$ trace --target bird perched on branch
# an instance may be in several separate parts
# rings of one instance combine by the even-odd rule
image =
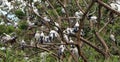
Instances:
[[[74,43],[74,42],[70,37],[70,41],[68,42],[73,43]],[[73,46],[75,45],[70,45],[71,48],[75,47]]]
[[[69,42],[69,38],[68,35],[64,34],[64,38],[66,42]]]
[[[10,43],[12,47],[12,43],[13,44],[16,42],[17,36],[10,36],[13,34],[15,33],[13,33],[10,35],[6,34],[7,33],[3,33],[5,36],[2,37],[3,43],[8,44]]]
[[[67,29],[62,32],[66,34],[69,35],[73,34],[71,35],[75,34],[74,29],[75,28],[68,28],[70,27],[66,28]]]
[[[74,26],[74,32],[77,32],[79,29],[79,23],[78,20]]]
[[[80,11],[76,11],[75,13],[75,17],[77,17],[76,21],[77,20],[78,22],[80,18],[81,19],[83,15],[83,12],[79,10]]]
[[[20,44],[21,49],[24,50],[26,43],[23,38]]]
[[[95,27],[97,22],[97,17],[92,15],[89,15],[88,17],[90,24],[91,29],[93,29],[94,25]]]
[[[116,40],[114,35],[112,34],[110,34],[110,39],[115,42]]]
[[[88,19],[94,23],[97,23],[97,17],[95,16],[89,15],[88,17],[90,18]]]
[[[50,22],[50,19],[46,16],[43,17],[43,18],[46,22]]]
[[[110,3],[111,8],[115,10],[120,11],[120,1],[118,0],[117,1]]]
[[[11,36],[5,33],[2,33],[5,35],[4,40],[7,40],[5,41],[10,40],[13,38]]]
[[[77,47],[74,47],[70,49],[72,53],[76,56],[77,60],[79,57],[78,51]]]
[[[112,32],[110,35],[110,40],[113,41],[113,45],[117,46],[115,45],[117,45],[117,40],[116,42],[115,36]]]
[[[65,50],[65,45],[60,45],[59,48],[58,52],[58,56],[61,58],[62,57]]]
[[[43,32],[41,32],[39,42],[42,44],[44,41],[45,36]]]
[[[29,18],[28,16],[27,21],[28,25],[31,27],[35,25],[35,23],[30,22]]]
[[[49,36],[45,36],[44,42],[45,41],[47,43],[51,42],[50,39],[50,37]]]
[[[40,35],[39,31],[36,31],[35,35],[34,38],[35,36],[35,41],[38,42],[40,37]]]
[[[51,30],[49,33],[50,40],[52,40],[58,37],[59,37],[59,35],[55,30]]]
[[[56,22],[53,23],[55,23],[55,27],[54,27],[56,31],[60,31],[59,30],[58,28],[61,26]]]
[[[81,29],[80,35],[83,36],[85,35],[85,33],[83,29]]]
[[[64,8],[62,8],[61,11],[62,13],[66,13]]]

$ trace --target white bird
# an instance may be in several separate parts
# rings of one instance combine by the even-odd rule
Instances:
[[[79,29],[79,25],[78,20],[74,26],[74,30],[76,33]]]
[[[65,38],[66,42],[69,42],[69,39],[67,35],[65,33],[64,35],[64,40]]]
[[[74,42],[70,37],[70,41],[68,42],[73,43]]]
[[[20,44],[20,48],[21,47],[23,51],[26,44],[26,43],[23,38]]]
[[[61,26],[56,22],[55,23],[54,21],[55,25],[54,29],[57,31],[60,30],[57,28]]]
[[[79,27],[79,25],[78,20],[74,26],[75,27]]]
[[[92,22],[97,23],[97,17],[95,16],[91,16],[90,19],[90,21],[94,21]]]
[[[35,36],[34,36],[36,41],[39,41],[40,35],[39,31],[36,31]]]
[[[5,25],[9,26],[12,26],[12,23],[9,22]]]
[[[60,48],[62,53],[63,51],[64,53],[65,47],[64,45],[60,45],[59,50]]]
[[[62,13],[66,13],[64,8],[62,8],[61,11]]]
[[[117,11],[119,11],[120,13],[120,4],[116,4],[117,6]]]
[[[49,4],[46,0],[45,3],[46,7],[50,6],[49,5]]]
[[[64,55],[63,54],[65,50],[65,46],[64,45],[60,45],[59,48],[58,52],[58,56]]]
[[[12,6],[10,1],[9,3],[7,0],[4,1],[5,4],[8,8],[7,12],[8,11],[9,12],[12,8],[13,10],[13,4]]]
[[[112,2],[110,5],[112,9],[119,11],[120,11],[120,1],[115,1],[117,2]]]
[[[55,30],[51,30],[49,34],[51,40],[57,37],[59,37],[59,35]]]
[[[45,36],[43,32],[41,32],[40,36],[44,36],[43,37]]]
[[[83,29],[81,29],[80,35],[83,36],[85,35],[85,33]]]
[[[14,22],[14,27],[17,28],[18,26],[18,22]]]
[[[11,40],[13,38],[11,36],[5,33],[2,33],[5,35],[4,40]]]
[[[8,14],[8,12],[0,9],[0,14],[4,15],[4,16]]]
[[[38,9],[37,8],[33,6],[33,10],[36,14],[40,16],[38,12]]]
[[[70,37],[70,41],[68,42],[73,43],[74,43],[74,42]],[[70,45],[72,49],[74,46],[74,45]]]
[[[39,0],[33,0],[34,3],[38,1]]]
[[[68,28],[62,32],[65,33],[69,35],[70,34],[75,34],[74,29],[75,28]]]
[[[45,41],[46,43],[50,42],[49,36],[45,36],[44,42]]]
[[[39,41],[41,42],[39,43],[43,43],[44,41],[45,36],[43,32],[41,32]]]
[[[30,27],[35,25],[35,23],[30,22],[28,18],[27,22]]]
[[[26,45],[26,41],[25,43],[24,39],[22,39],[21,44],[22,45]]]
[[[116,3],[111,3],[110,5],[112,9],[113,9],[117,10],[117,6]]]
[[[60,26],[57,22],[53,22],[55,23],[55,26],[59,27]]]
[[[47,57],[48,53],[46,52],[41,52],[40,54],[40,58],[41,58],[40,62],[46,62]]]
[[[44,20],[48,22],[50,22],[50,19],[46,16],[42,18],[44,19]]]
[[[120,4],[120,0],[116,0],[116,3],[119,4]]]
[[[72,48],[70,49],[74,55],[78,58],[79,56],[77,47]]]
[[[83,15],[82,11],[76,11],[75,14],[76,17],[80,19],[80,17],[81,19]]]
[[[110,34],[110,38],[112,41],[116,41],[115,36],[112,34]]]

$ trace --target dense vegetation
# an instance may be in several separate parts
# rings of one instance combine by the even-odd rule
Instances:
[[[117,9],[113,8],[112,9],[111,3],[120,2],[120,1],[116,0],[87,0],[1,0],[0,3],[0,62],[60,62],[111,62],[119,62],[120,60],[120,31],[120,16],[119,18],[120,12],[120,5],[118,5]],[[42,39],[44,38],[39,37],[39,39],[36,38],[34,34],[39,33],[42,37],[43,33],[47,37],[48,35],[49,39],[45,43],[45,36],[43,41]],[[54,32],[54,38],[50,37],[52,36],[50,32]],[[65,34],[69,38],[68,41],[65,37]],[[7,40],[7,39],[10,35],[10,39]],[[73,49],[77,48],[77,50]],[[9,35],[8,37],[6,36]],[[61,50],[63,49],[64,51]]]

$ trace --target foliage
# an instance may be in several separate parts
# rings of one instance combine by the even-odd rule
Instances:
[[[18,24],[19,29],[24,30],[26,30],[28,26],[28,23],[25,21],[20,21]]]
[[[25,18],[26,15],[25,14],[21,9],[17,9],[15,12],[15,14],[17,17],[21,19]]]
[[[19,22],[18,20],[18,27],[14,27],[13,25],[9,25],[6,24],[0,25],[0,37],[3,33],[7,33],[7,34],[15,32],[18,37],[16,43],[12,45],[10,44],[0,44],[0,62],[41,62],[43,58],[41,58],[41,53],[44,52],[44,49],[39,48],[35,47],[25,47],[23,50],[21,47],[21,40],[24,39],[27,45],[28,45],[32,44],[29,42],[34,41],[32,42],[36,43],[34,36],[36,31],[45,32],[45,36],[49,35],[49,31],[53,29],[54,29],[53,22],[58,22],[58,18],[55,13],[54,11],[55,9],[60,17],[61,27],[60,25],[61,30],[63,30],[67,28],[71,28],[70,24],[68,23],[72,23],[71,24],[73,28],[75,23],[73,23],[68,21],[68,19],[63,19],[68,17],[67,16],[66,14],[68,14],[69,17],[76,17],[75,14],[75,12],[79,10],[80,8],[81,7],[83,11],[87,11],[85,10],[88,9],[87,5],[89,6],[92,0],[79,0],[79,2],[76,2],[81,6],[79,7],[78,7],[75,1],[78,1],[76,0],[59,0],[64,4],[66,4],[64,1],[68,1],[67,4],[65,7],[68,13],[62,13],[62,8],[63,8],[57,0],[51,1],[53,0],[40,0],[42,1],[41,3],[37,1],[35,3],[34,1],[36,0],[24,0],[27,4],[23,9],[22,5],[20,6],[22,3],[18,2],[17,1],[16,6],[13,1],[12,5],[13,3],[15,6],[15,9],[20,7],[20,9],[14,10],[12,9],[10,12],[14,13],[20,20]],[[114,14],[112,15],[115,17],[114,22],[115,23],[111,24],[110,23],[100,32],[99,33],[101,37],[105,42],[107,45],[109,49],[109,53],[110,57],[107,59],[95,49],[84,42],[82,46],[81,49],[81,50],[84,56],[87,58],[88,62],[119,62],[120,58],[120,49],[119,51],[120,45],[120,17]],[[103,8],[101,10],[101,16],[99,25],[99,29],[98,27],[98,23],[97,22],[93,29],[91,29],[90,25],[90,21],[88,18],[88,16],[92,14],[89,13],[95,12],[92,15],[98,16],[99,5],[97,1],[89,10],[86,16],[84,21],[83,28],[85,35],[82,37],[85,38],[87,40],[89,40],[92,45],[104,52],[104,48],[103,46],[94,33],[95,31],[99,31],[111,18],[109,12],[110,14],[110,10]],[[57,62],[61,60],[56,56],[55,57],[52,53],[58,54],[58,50],[59,46],[53,45],[51,45],[48,47],[47,48],[45,44],[44,48],[50,50],[47,54],[45,60],[45,62]],[[74,62],[74,60],[72,56],[70,53],[72,51],[68,51],[69,48],[70,50],[70,46],[68,46],[68,49],[66,47],[65,53],[64,51],[65,57],[63,58],[63,62],[68,62],[69,59],[71,62]],[[116,45],[112,44],[115,43],[110,39],[110,35],[112,32],[115,36],[116,42],[117,40]],[[38,23],[33,26],[29,26],[27,20],[29,16],[30,20],[28,20],[32,23],[36,22]],[[5,18],[6,14],[4,17],[2,17],[0,15],[0,21],[1,19],[1,18],[5,19],[5,22],[8,21],[12,24],[12,21]],[[43,19],[46,15],[52,22],[47,22]],[[79,43],[77,37],[74,37],[74,34],[73,37],[70,37],[76,42],[74,43]],[[49,1],[54,8],[54,9],[49,5],[48,7],[46,1]],[[33,13],[34,7],[38,10],[38,14]],[[78,60],[80,61],[78,62],[83,62],[83,58],[80,56]],[[109,0],[103,0],[103,3],[104,1],[107,5],[109,2]],[[6,50],[1,50],[1,46],[2,47],[5,46]],[[74,19],[68,18],[74,21],[72,22],[76,22],[76,20],[77,19],[73,18]],[[54,41],[59,43],[59,40],[57,37],[58,40],[53,40],[54,43]],[[79,20],[80,24],[81,24],[83,20]],[[61,37],[63,35],[62,33],[58,31],[59,34],[62,34]],[[41,43],[40,46],[37,47],[39,47],[43,46]],[[28,15],[26,15],[27,13],[27,9],[28,11]],[[45,30],[41,28],[44,28],[45,25]],[[70,55],[72,58],[73,59],[70,59]],[[78,33],[75,34],[75,35],[76,36]],[[61,40],[62,37],[59,39]],[[11,0],[8,1],[11,2]],[[1,43],[1,39],[0,41]],[[62,60],[60,61],[62,62]]]

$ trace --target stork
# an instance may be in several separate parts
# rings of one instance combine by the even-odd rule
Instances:
[[[77,32],[79,29],[79,25],[78,20],[74,26],[74,32]]]
[[[115,42],[116,40],[114,35],[112,34],[110,34],[110,39]]]
[[[97,22],[97,17],[95,16],[89,15],[88,18],[89,16],[90,26],[92,30],[94,26],[95,26]]]
[[[92,22],[97,23],[97,17],[95,16],[90,16],[90,21],[94,21]]]
[[[45,36],[43,32],[41,32],[39,42],[42,44],[44,41]]]
[[[24,51],[24,48],[26,44],[26,43],[23,38],[20,44],[21,46],[22,51],[23,49]]]
[[[59,35],[55,30],[51,30],[49,34],[50,40],[54,40],[52,39],[59,37]]]
[[[5,35],[4,39],[8,41],[9,40],[13,38],[9,35],[5,33],[2,33]]]
[[[68,35],[64,34],[64,39],[67,41],[65,42],[69,42],[69,40]]]
[[[115,10],[120,11],[120,1],[118,0],[115,2],[110,3],[111,8]]]
[[[45,36],[45,39],[44,40],[46,43],[51,42],[49,36]]]
[[[77,47],[74,47],[70,49],[72,53],[77,57],[75,58],[79,58],[79,55]]]
[[[42,18],[47,22],[50,22],[50,19],[46,16]]]
[[[85,35],[85,33],[83,29],[81,29],[80,35],[83,36]]]
[[[38,42],[40,37],[40,35],[39,31],[36,31],[35,36],[34,36],[36,41]]]
[[[70,41],[68,42],[73,43],[74,43],[74,42],[70,37]],[[73,46],[75,45],[70,45],[71,48],[75,47]]]
[[[114,43],[112,43],[115,47],[117,44],[117,40],[116,42],[115,36],[112,32],[110,35],[110,40]]]
[[[61,45],[59,46],[58,55],[59,57],[62,56],[65,50],[65,45]]]
[[[14,22],[14,27],[17,28],[18,28],[18,22]]]
[[[75,28],[68,28],[70,27],[66,28],[67,29],[62,32],[65,33],[69,35],[71,34],[75,34],[74,29]]]
[[[79,10],[80,11],[76,11],[75,13],[75,17],[77,17],[77,21],[79,21],[79,19],[81,19],[83,15],[83,12]]]
[[[56,22],[53,23],[55,23],[55,27],[54,27],[56,31],[60,30],[57,28],[61,26]]]
[[[115,2],[113,3],[110,4],[110,5],[112,9],[117,10],[118,8]]]
[[[62,8],[61,11],[62,13],[66,13],[64,8]]]
[[[28,16],[27,21],[28,25],[31,27],[35,25],[35,23],[30,22],[29,18]]]

